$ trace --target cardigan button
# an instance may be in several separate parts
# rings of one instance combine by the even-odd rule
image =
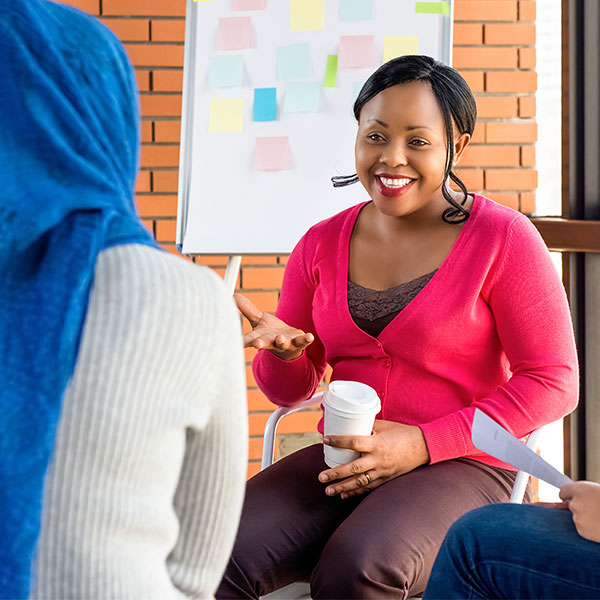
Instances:
[[[384,359],[382,363],[385,368],[390,368],[391,366],[391,360],[389,359]]]

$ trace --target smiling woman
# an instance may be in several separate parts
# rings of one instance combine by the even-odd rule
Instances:
[[[423,592],[439,545],[452,522],[472,508],[508,499],[515,474],[509,467],[473,447],[470,434],[475,408],[481,408],[519,438],[570,411],[577,403],[577,364],[570,318],[563,288],[539,234],[524,216],[467,190],[452,171],[470,141],[476,115],[474,99],[465,81],[451,68],[424,56],[405,56],[382,65],[365,84],[354,106],[358,127],[355,146],[356,175],[333,179],[337,186],[359,181],[372,198],[310,228],[288,260],[276,316],[264,313],[240,296],[237,305],[253,326],[245,344],[260,349],[253,364],[257,385],[278,405],[292,405],[313,395],[328,365],[332,367],[332,380],[354,380],[370,385],[378,393],[382,407],[370,436],[328,436],[323,443],[360,452],[361,457],[333,469],[326,468],[321,444],[299,451],[261,472],[248,482],[242,519],[232,557],[216,597],[222,598],[258,597],[298,579],[310,580],[312,598],[400,598]],[[453,180],[461,191],[451,191],[447,180]]]

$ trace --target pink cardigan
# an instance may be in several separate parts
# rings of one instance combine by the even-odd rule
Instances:
[[[315,334],[315,340],[299,359],[283,361],[268,351],[259,351],[252,366],[259,386],[272,402],[286,407],[312,396],[322,378],[328,362],[332,367],[332,380],[356,380],[372,386],[381,397],[382,409],[378,418],[419,426],[423,432],[432,463],[464,456],[505,468],[512,468],[475,449],[470,435],[474,411],[477,406],[519,438],[575,409],[578,397],[578,365],[570,315],[564,289],[541,237],[525,216],[475,194],[471,214],[445,261],[417,297],[375,338],[361,330],[350,317],[347,299],[349,243],[353,227],[364,202],[313,226],[300,241],[289,258],[276,315],[290,325]]]

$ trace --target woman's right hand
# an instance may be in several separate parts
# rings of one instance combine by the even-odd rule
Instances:
[[[244,347],[253,347],[259,349],[267,349],[280,358],[287,360],[292,360],[300,356],[305,348],[314,341],[314,335],[289,326],[281,320],[272,314],[260,311],[252,302],[242,295],[234,294],[235,303],[240,311],[248,320],[252,327],[252,331],[244,335]]]

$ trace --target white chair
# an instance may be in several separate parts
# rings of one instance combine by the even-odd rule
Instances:
[[[309,399],[289,407],[280,407],[271,414],[265,426],[261,470],[271,465],[274,460],[274,450],[277,427],[281,419],[289,415],[314,406],[320,403],[324,392],[319,392]],[[310,588],[308,583],[298,581],[261,597],[262,600],[310,600]],[[518,471],[513,487],[509,502],[518,504],[522,503],[530,475],[523,471]],[[526,446],[536,452],[539,445],[544,428],[542,427],[532,432],[527,439]]]

